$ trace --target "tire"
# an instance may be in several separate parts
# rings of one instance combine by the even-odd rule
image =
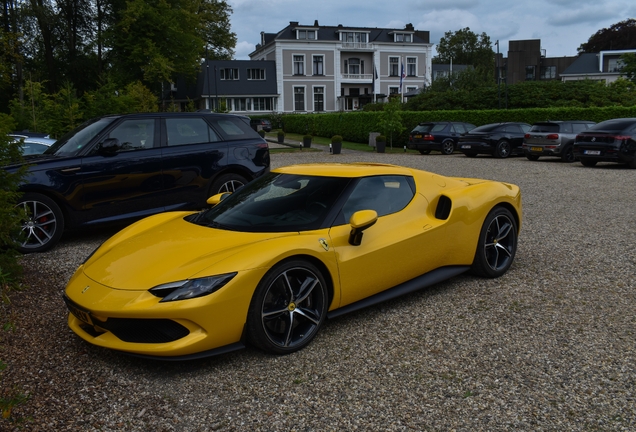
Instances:
[[[561,157],[562,162],[569,163],[575,162],[576,159],[573,150],[573,146],[569,145],[562,150]]]
[[[507,272],[513,261],[516,253],[518,232],[516,220],[508,209],[501,207],[495,207],[488,215],[485,220],[480,233],[478,244],[471,270],[475,274],[483,277],[492,278],[496,278],[501,276]]]
[[[214,181],[210,188],[207,198],[215,195],[219,193],[228,192],[233,192],[248,183],[247,179],[237,174],[231,173],[222,175]]]
[[[526,156],[528,160],[533,161],[537,161],[539,160],[539,156],[537,155],[531,155],[527,154]]]
[[[419,151],[422,155],[426,155],[430,154],[431,150],[419,150]]]
[[[296,259],[284,262],[271,269],[260,282],[256,289],[249,308],[247,322],[248,340],[257,347],[269,353],[288,354],[302,349],[311,342],[324,322],[328,308],[328,298],[327,285],[321,271],[308,261]]]
[[[22,236],[18,242],[18,250],[23,253],[32,253],[43,252],[50,249],[57,244],[63,233],[65,223],[62,211],[55,201],[44,195],[33,193],[26,193],[20,199],[17,205],[22,207],[27,212],[27,219],[22,221]]]
[[[476,157],[477,155],[477,153],[465,153],[464,152],[465,156],[472,158]]]
[[[597,160],[583,159],[580,160],[580,161],[583,166],[588,167],[595,167],[598,162]]]
[[[449,155],[453,153],[455,149],[455,148],[454,144],[452,140],[448,140],[443,142],[441,148],[441,153],[444,155]]]
[[[505,140],[502,140],[497,143],[495,150],[495,157],[500,158],[507,158],[511,153],[511,147],[509,142]]]

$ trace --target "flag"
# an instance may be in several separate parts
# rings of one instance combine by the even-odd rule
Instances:
[[[404,64],[402,60],[401,62],[401,68],[400,81],[400,85],[399,90],[400,94],[403,94],[403,81],[406,75],[405,73]]]
[[[377,78],[378,80],[378,75],[376,67],[374,62],[373,69],[372,84],[373,100],[374,104],[376,101],[376,97],[375,82]]]

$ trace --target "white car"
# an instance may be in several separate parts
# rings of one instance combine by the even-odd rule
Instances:
[[[22,150],[23,148],[23,155],[30,155],[41,154],[49,148],[56,140],[49,137],[49,135],[41,136],[31,136],[19,134],[9,134],[9,136],[13,137],[16,141],[21,140],[23,141]]]

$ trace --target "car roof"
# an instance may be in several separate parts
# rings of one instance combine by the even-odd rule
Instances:
[[[273,169],[272,172],[297,175],[325,176],[338,177],[361,177],[381,175],[404,175],[413,176],[413,170],[405,167],[387,164],[363,163],[354,163],[350,164],[338,163],[328,163],[324,164],[299,164]]]

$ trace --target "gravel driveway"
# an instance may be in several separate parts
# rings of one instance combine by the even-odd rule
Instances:
[[[524,217],[516,260],[507,275],[493,281],[464,275],[406,297],[329,321],[308,348],[285,357],[271,356],[251,348],[220,357],[177,363],[142,360],[90,346],[68,330],[61,294],[74,269],[112,230],[68,236],[52,252],[24,257],[28,289],[12,295],[14,331],[2,331],[0,358],[8,365],[1,375],[2,395],[21,393],[31,397],[13,410],[9,420],[0,419],[0,430],[67,431],[202,431],[471,430],[636,430],[636,192],[636,170],[603,163],[594,169],[547,159],[532,163],[524,158],[501,160],[485,157],[363,153],[344,150],[340,156],[321,152],[276,153],[271,156],[274,167],[295,163],[333,161],[371,161],[405,165],[446,175],[495,179],[519,184],[523,193]]]

